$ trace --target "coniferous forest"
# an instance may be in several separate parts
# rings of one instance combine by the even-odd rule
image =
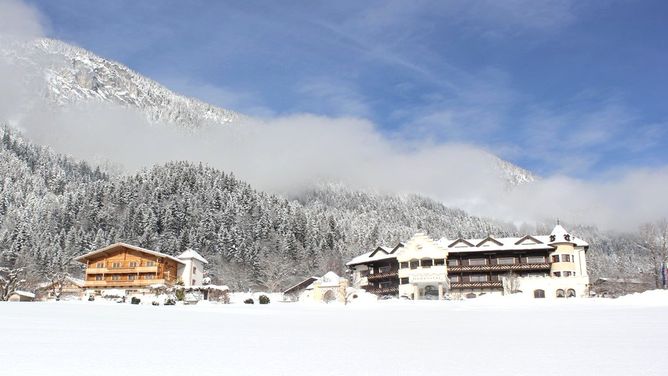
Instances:
[[[512,225],[473,216],[418,195],[394,196],[352,191],[338,185],[326,185],[308,190],[290,199],[258,191],[233,175],[201,164],[186,162],[173,162],[150,168],[133,175],[110,175],[84,162],[74,160],[28,141],[17,132],[4,127],[0,147],[0,266],[25,268],[30,282],[37,283],[53,272],[68,272],[77,277],[83,269],[72,258],[92,250],[117,242],[124,242],[174,255],[188,248],[195,249],[209,260],[208,273],[215,282],[228,284],[233,290],[263,289],[278,290],[306,276],[320,275],[329,270],[344,274],[346,261],[379,245],[393,245],[421,230],[434,238],[473,237],[519,235],[524,232]],[[590,243],[589,268],[592,276],[634,277],[643,275],[653,268],[648,257],[635,247],[635,235],[605,234],[592,227],[569,225],[575,233]],[[549,232],[553,224],[538,224],[534,230],[539,233]]]

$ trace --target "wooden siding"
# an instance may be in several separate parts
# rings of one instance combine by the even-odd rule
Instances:
[[[172,284],[176,282],[178,277],[177,272],[178,265],[176,261],[121,246],[87,260],[85,287],[143,287],[153,284]]]

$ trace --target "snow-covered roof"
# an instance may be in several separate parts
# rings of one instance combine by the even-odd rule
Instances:
[[[31,298],[35,298],[35,294],[30,292],[20,290],[16,290],[12,293],[17,295],[26,297]]]
[[[284,291],[283,290],[283,294],[289,294],[296,291],[304,289],[310,286],[313,282],[318,280],[318,277],[312,276],[290,287]]]
[[[562,243],[566,242],[571,243],[577,247],[587,247],[590,245],[585,241],[568,233],[561,225],[557,224],[550,235],[528,235],[520,237],[498,237],[488,236],[484,238],[478,238],[462,239],[464,238],[452,239],[443,238],[435,242],[441,247],[447,249],[448,253],[460,253],[483,252],[547,250],[555,248],[557,243]],[[345,265],[352,266],[382,260],[396,258],[396,252],[387,254],[383,252],[378,252],[371,256],[376,251],[363,254],[354,258]],[[551,236],[555,236],[555,240],[551,240]]]
[[[513,251],[555,249],[554,244],[559,242],[551,242],[549,235],[531,235],[533,236],[495,238],[489,237],[481,239],[461,239],[466,241],[457,242],[443,238],[438,241],[439,244],[447,248],[449,253],[463,253],[476,252],[499,251]],[[576,237],[570,237],[570,242],[579,247],[587,247],[590,245],[585,241]]]
[[[119,242],[97,250],[96,250],[75,258],[76,261],[82,262],[95,256],[101,254],[107,253],[119,247],[123,247],[131,249],[136,251],[150,254],[159,257],[167,258],[176,262],[180,264],[185,264],[184,262],[175,257],[158,252],[127,244],[125,243]]]
[[[79,287],[84,287],[84,280],[76,278],[70,276],[66,276],[65,279],[75,285]],[[38,284],[37,287],[39,289],[43,289],[49,287],[54,283],[50,281],[46,281],[48,282],[43,282]]]
[[[80,287],[84,287],[84,280],[68,276],[65,278],[72,283]]]
[[[335,273],[331,271],[329,271],[324,275],[320,278],[319,278],[317,282],[319,282],[321,287],[330,287],[339,286],[340,281],[341,277],[340,277]]]
[[[195,259],[202,262],[203,263],[208,264],[208,261],[202,257],[199,253],[192,249],[188,249],[178,256],[176,257],[179,259]]]
[[[573,243],[575,242],[571,239],[571,235],[558,223],[554,228],[551,233],[549,237],[550,237],[550,243]]]
[[[395,252],[399,249],[404,247],[404,243],[399,242],[396,246],[392,248],[384,246],[377,247],[374,251],[368,252],[354,258],[345,265],[350,266],[384,260],[388,259],[392,259],[396,258]]]

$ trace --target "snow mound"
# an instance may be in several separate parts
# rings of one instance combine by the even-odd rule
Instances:
[[[668,290],[655,289],[657,290],[650,290],[640,293],[635,293],[622,296],[615,300],[626,303],[645,305],[660,305],[658,306],[668,305]]]

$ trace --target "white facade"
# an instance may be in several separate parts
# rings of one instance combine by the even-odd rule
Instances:
[[[331,271],[318,278],[300,292],[298,299],[301,302],[328,302],[332,301],[345,302],[347,296],[348,280],[339,276]]]
[[[400,282],[399,287],[399,295],[409,297],[416,300],[422,298],[443,299],[446,290],[448,285],[446,262],[448,251],[423,233],[418,233],[411,238],[404,246],[395,253],[400,266],[398,274]]]
[[[441,239],[435,242],[424,234],[418,233],[406,243],[392,249],[384,247],[357,257],[347,264],[352,270],[354,287],[362,287],[371,292],[379,286],[368,286],[374,274],[368,274],[368,270],[377,269],[378,259],[386,263],[394,258],[396,270],[395,289],[399,296],[415,299],[432,299],[470,297],[486,294],[496,294],[503,295],[521,292],[534,298],[559,298],[584,297],[589,295],[589,277],[587,272],[586,255],[588,243],[568,233],[561,225],[557,224],[550,235],[496,238],[490,236],[480,239]],[[387,278],[383,283],[392,284]],[[382,276],[375,276],[375,281]]]
[[[204,265],[208,263],[204,258],[195,251],[191,249],[188,249],[180,255],[176,257],[185,264],[183,265],[179,265],[177,272],[179,280],[183,281],[185,287],[199,286],[203,285],[204,273]]]

